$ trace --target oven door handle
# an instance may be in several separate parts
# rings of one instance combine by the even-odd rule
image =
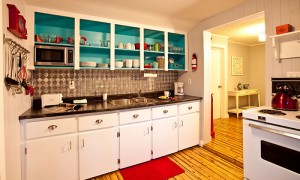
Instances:
[[[283,131],[270,128],[257,125],[253,124],[250,123],[249,126],[250,127],[264,131],[280,135],[284,136],[289,137],[300,140],[300,136],[296,134],[291,133]]]

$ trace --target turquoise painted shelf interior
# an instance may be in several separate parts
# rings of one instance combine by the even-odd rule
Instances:
[[[115,59],[117,61],[122,61],[126,59],[136,59],[140,60],[140,51],[135,50],[137,51],[123,50],[117,50],[116,48],[115,54],[116,52]]]
[[[169,31],[168,36],[168,41],[169,47],[179,47],[184,48],[185,44],[185,36],[181,34],[171,33]]]
[[[148,44],[149,45],[153,45],[157,42],[162,45],[164,45],[164,32],[160,31],[145,29],[144,32],[144,42]]]
[[[169,31],[168,36],[168,41],[169,45],[168,50],[169,48],[168,59],[168,69],[173,70],[184,70],[185,68],[185,36],[181,34],[171,33]],[[174,60],[174,63],[170,63],[170,58]]]
[[[115,44],[116,46],[120,43],[126,44],[127,43],[135,44],[140,42],[140,30],[139,28],[126,26],[120,25],[116,25],[115,28]]]
[[[99,22],[87,20],[82,20],[81,18],[80,23],[80,35],[85,37],[87,40],[86,44],[89,45],[100,45],[104,46],[103,42],[107,42],[108,40],[110,43],[110,24],[108,23]]]
[[[144,42],[149,45],[148,48],[151,44],[152,48],[152,50],[147,49],[147,50],[144,51],[144,63],[147,64],[151,64],[154,62],[156,62],[156,57],[159,56],[164,56],[164,47],[163,49],[164,41],[164,32],[155,30],[145,29],[144,32]],[[154,45],[155,43],[159,43],[161,46],[161,50],[159,51],[154,51]]]
[[[80,22],[80,36],[82,36],[86,38],[86,45],[81,45],[80,48],[80,61],[82,62],[93,61],[99,63],[105,63],[110,64],[110,35],[111,37],[110,28],[110,24],[108,23],[93,21],[81,19]]]
[[[67,17],[55,15],[46,14],[37,12],[35,12],[35,26],[34,33],[38,35],[43,37],[48,36],[59,36],[64,39],[62,40],[64,41],[59,44],[67,44],[67,38],[69,37],[73,37],[74,35],[74,18]]]
[[[93,61],[99,63],[105,63],[110,64],[110,51],[109,49],[93,48],[80,47],[80,61],[83,62]]]

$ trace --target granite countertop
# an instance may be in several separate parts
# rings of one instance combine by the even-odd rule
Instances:
[[[58,116],[73,115],[77,114],[90,113],[110,111],[129,109],[144,107],[152,107],[154,106],[168,104],[184,102],[197,100],[201,100],[203,98],[199,97],[186,95],[182,96],[174,96],[175,100],[169,100],[171,99],[164,100],[157,98],[162,94],[155,93],[151,94],[148,94],[144,96],[148,98],[154,99],[157,101],[156,102],[149,104],[135,104],[118,106],[110,103],[110,100],[116,99],[127,98],[131,98],[135,96],[108,96],[108,100],[107,102],[103,102],[100,98],[93,98],[87,99],[89,103],[83,105],[79,110],[72,110],[66,111],[66,107],[56,106],[54,106],[46,108],[41,108],[37,109],[33,107],[24,112],[23,114],[19,116],[19,120],[31,119],[38,118]],[[63,99],[64,103],[68,103],[69,99]]]

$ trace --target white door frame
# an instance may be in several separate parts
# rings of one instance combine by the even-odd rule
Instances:
[[[223,71],[223,74],[220,74],[221,76],[220,80],[221,82],[222,87],[220,91],[220,106],[221,104],[220,114],[221,118],[227,118],[229,117],[228,112],[228,93],[227,89],[228,73],[228,46],[215,44],[211,44],[211,49],[214,48],[220,49],[224,52],[220,55],[224,55],[223,56],[221,59],[221,67]]]

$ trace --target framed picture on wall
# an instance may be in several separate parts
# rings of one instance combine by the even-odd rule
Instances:
[[[232,61],[231,65],[232,75],[236,76],[240,76],[243,75],[243,58],[241,57],[232,56]]]

